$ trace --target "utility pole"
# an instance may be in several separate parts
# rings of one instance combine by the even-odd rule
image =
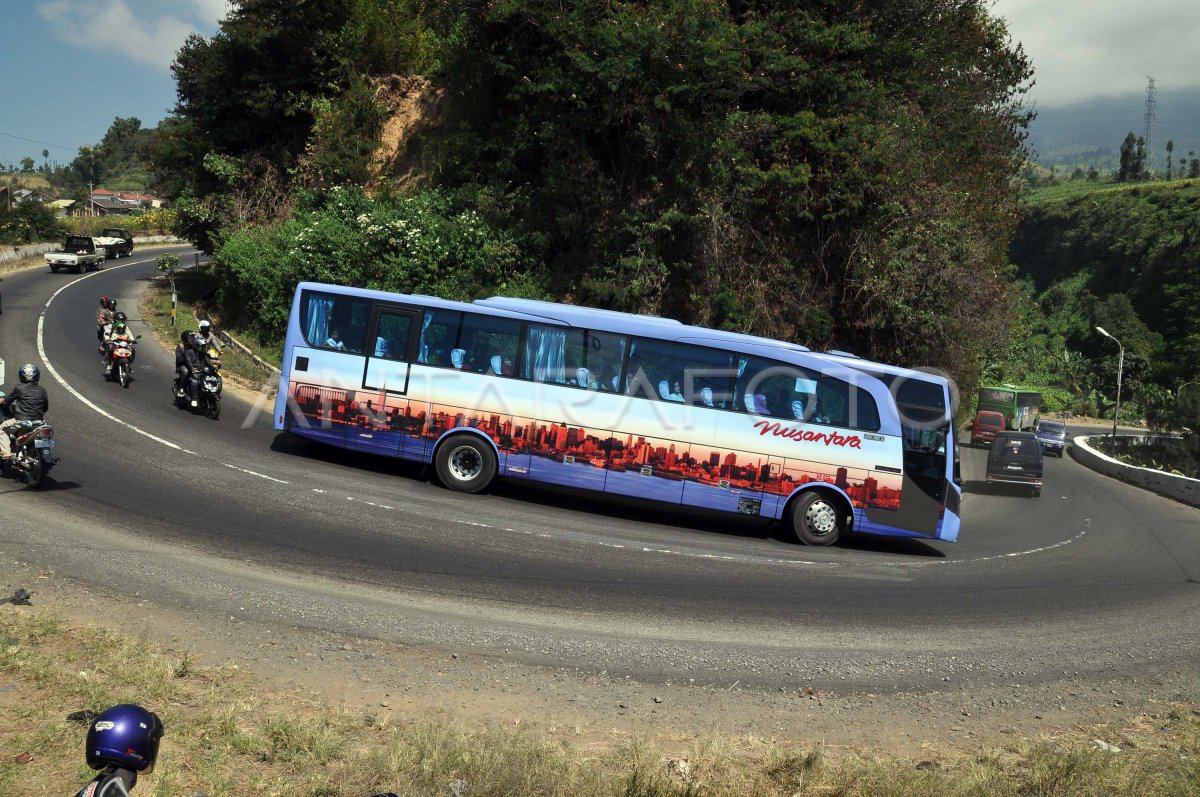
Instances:
[[[1155,110],[1156,98],[1155,77],[1149,76],[1145,103],[1144,138],[1147,156],[1147,179],[1154,179],[1157,165],[1157,154],[1154,143]]]

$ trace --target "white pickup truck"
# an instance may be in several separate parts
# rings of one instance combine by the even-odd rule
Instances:
[[[45,254],[45,258],[52,272],[57,272],[61,269],[73,270],[77,273],[82,273],[89,270],[97,270],[101,268],[106,258],[106,251],[104,247],[99,245],[91,236],[69,235],[66,240],[61,250],[52,251]]]

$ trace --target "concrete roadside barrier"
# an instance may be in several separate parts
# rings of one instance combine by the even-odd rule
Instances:
[[[1193,506],[1200,506],[1200,480],[1152,469],[1129,465],[1100,452],[1089,445],[1089,441],[1093,438],[1104,437],[1108,435],[1095,435],[1093,436],[1078,436],[1073,439],[1072,456],[1082,464],[1096,471],[1120,480],[1186,503]],[[1150,435],[1134,435],[1143,439]]]
[[[26,258],[39,255],[57,249],[62,245],[62,241],[56,242],[26,244],[0,248],[0,264],[17,261]],[[134,246],[156,243],[186,243],[186,241],[170,235],[158,235],[154,236],[134,237]]]

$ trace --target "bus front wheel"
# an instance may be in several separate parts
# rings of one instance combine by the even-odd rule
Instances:
[[[796,539],[803,544],[817,546],[826,546],[835,544],[845,534],[845,524],[840,503],[815,490],[810,490],[799,496],[788,507],[788,517],[792,531]]]
[[[440,480],[447,488],[466,493],[477,493],[490,485],[496,474],[498,466],[496,455],[488,444],[474,435],[468,434],[459,434],[446,439],[438,449],[435,459],[436,469]]]

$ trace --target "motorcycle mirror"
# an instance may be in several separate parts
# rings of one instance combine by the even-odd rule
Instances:
[[[141,340],[139,339],[143,336],[140,335],[137,335],[136,337],[135,335],[135,340]]]

